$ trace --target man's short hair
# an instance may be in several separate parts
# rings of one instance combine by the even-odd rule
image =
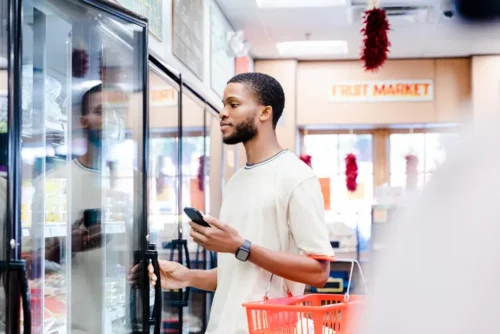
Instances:
[[[236,75],[227,82],[229,83],[242,83],[247,85],[253,92],[258,100],[259,104],[272,107],[272,114],[273,118],[272,120],[273,128],[275,128],[283,112],[285,101],[285,97],[283,89],[280,83],[274,78],[266,74],[255,72],[249,72]]]
[[[86,116],[90,111],[90,98],[92,94],[102,92],[103,89],[102,84],[97,84],[99,85],[94,86],[85,92],[82,97],[81,108],[81,114],[82,116]]]

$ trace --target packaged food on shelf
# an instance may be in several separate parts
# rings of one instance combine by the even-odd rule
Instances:
[[[67,199],[66,190],[67,180],[60,178],[49,178],[45,180],[45,220],[47,224],[54,223],[67,222]]]
[[[26,227],[30,227],[32,223],[32,201],[35,191],[35,189],[32,184],[31,180],[22,180],[21,189],[21,194],[22,198],[21,203],[21,218],[22,226]]]
[[[7,131],[7,121],[8,113],[7,115],[8,109],[8,99],[6,95],[1,94],[0,97],[0,133],[6,133]]]
[[[56,327],[65,326],[67,317],[67,307],[65,299],[56,297],[51,297],[49,298],[45,298],[44,302],[45,310],[49,312],[54,318],[54,322],[52,326],[53,328]]]

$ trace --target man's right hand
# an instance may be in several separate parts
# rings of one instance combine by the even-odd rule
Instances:
[[[194,287],[202,290],[211,291],[215,291],[217,284],[217,268],[209,270],[191,270],[176,262],[167,261],[163,260],[159,260],[159,263],[162,288],[171,290],[176,289],[182,289],[188,287]],[[129,280],[130,284],[136,287],[142,286],[148,280],[144,279],[141,279],[142,265],[140,262],[131,269]],[[156,285],[158,278],[154,273],[153,265],[149,264],[148,267],[149,280],[152,286]]]
[[[188,287],[190,284],[191,274],[191,270],[182,265],[177,262],[166,261],[164,260],[159,260],[159,266],[161,279],[162,289],[182,289]],[[158,278],[154,273],[153,266],[150,264],[148,267],[149,277],[152,285],[155,286]]]

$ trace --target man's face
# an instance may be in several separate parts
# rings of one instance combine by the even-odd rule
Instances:
[[[103,112],[103,97],[102,92],[97,92],[90,95],[89,99],[88,108],[85,112],[82,118],[82,126],[84,129],[101,132],[102,128]]]
[[[254,138],[258,132],[257,113],[262,106],[258,104],[254,94],[244,83],[229,83],[225,88],[223,100],[224,107],[220,114],[221,122],[220,122],[223,141],[225,144],[232,145],[240,143],[244,143]]]

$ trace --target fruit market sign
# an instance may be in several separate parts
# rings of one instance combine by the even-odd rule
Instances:
[[[352,102],[359,103],[388,102],[418,102],[433,101],[434,97],[434,88],[432,80],[389,80],[385,81],[349,81],[335,82],[331,85],[329,95],[329,102],[334,103],[348,103]]]

